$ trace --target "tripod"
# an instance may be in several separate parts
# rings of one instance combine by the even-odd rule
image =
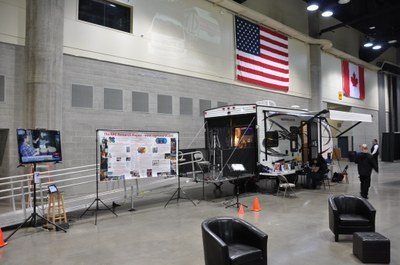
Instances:
[[[223,155],[218,135],[218,131],[216,130],[211,130],[212,138],[210,146],[211,146],[210,151],[210,155],[211,167],[212,179],[214,180],[220,177],[221,173],[220,171],[217,176],[216,174],[218,170],[219,172],[220,168],[220,167],[223,163]],[[218,164],[217,162],[217,151],[218,149],[220,153],[219,156],[220,160]]]
[[[24,226],[29,223],[31,227],[37,227],[37,218],[39,218],[48,223],[65,232],[68,232],[63,228],[54,223],[42,216],[36,212],[36,204],[37,200],[36,191],[36,185],[37,179],[36,179],[38,176],[36,170],[36,163],[34,163],[33,166],[33,211],[30,216],[11,233],[4,241],[7,242],[18,230]]]
[[[95,202],[96,204],[96,206],[94,210],[95,212],[95,225],[97,225],[97,212],[100,210],[108,210],[112,212],[115,216],[119,216],[109,207],[99,198],[98,189],[98,182],[99,182],[98,178],[98,174],[96,174],[96,197],[94,200],[85,211],[81,214],[79,218],[80,218],[87,213]],[[107,209],[100,209],[99,206],[99,202],[103,204],[106,208]],[[98,170],[97,171],[98,173]]]
[[[180,198],[189,200],[196,206],[196,205],[192,199],[187,195],[185,191],[181,188],[180,183],[180,174],[178,174],[178,187],[177,189],[170,198],[165,205],[164,208],[168,205],[171,200],[175,199],[175,195],[177,195],[176,199],[178,203]],[[183,198],[181,196],[181,192],[186,196]],[[204,184],[204,181],[203,182]]]
[[[96,197],[94,200],[85,211],[81,214],[79,218],[80,218],[87,213],[95,202],[96,204],[96,208],[94,209],[95,213],[95,225],[97,225],[97,212],[100,210],[108,210],[114,214],[116,216],[118,216],[115,212],[102,201],[99,197],[99,167],[98,169],[99,165],[97,163],[96,165]],[[99,152],[99,148],[96,148],[96,161],[98,161]],[[106,208],[107,209],[100,209],[99,206],[99,202],[103,204]],[[96,133],[96,146],[98,146],[98,131],[100,130],[97,130]],[[106,146],[107,147],[106,142],[102,142],[102,143],[103,146],[99,147],[105,150]]]
[[[245,205],[239,202],[240,191],[239,180],[240,172],[246,171],[245,170],[242,164],[232,164],[228,166],[231,171],[236,173],[236,179],[234,182],[234,189],[236,189],[236,195],[235,193],[236,201],[236,202],[232,204],[225,207],[225,208],[234,207],[239,208],[241,204],[242,205],[247,208],[248,206]],[[241,166],[236,166],[239,165]],[[237,167],[239,168],[236,168]]]

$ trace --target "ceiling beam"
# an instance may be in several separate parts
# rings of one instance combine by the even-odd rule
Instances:
[[[378,17],[389,14],[389,13],[396,12],[400,9],[400,4],[396,4],[398,5],[391,6],[381,10],[381,11],[375,13],[371,13],[363,16],[358,17],[346,22],[339,23],[335,25],[328,27],[324,29],[320,30],[319,35],[321,35],[327,32],[335,30],[335,29],[347,26],[351,26],[353,24],[376,17]]]

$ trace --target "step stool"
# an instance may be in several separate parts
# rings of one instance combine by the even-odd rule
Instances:
[[[47,216],[49,220],[50,221],[56,224],[59,223],[59,224],[63,223],[67,223],[67,218],[65,209],[64,204],[64,193],[62,192],[58,192],[54,193],[50,193],[49,195],[48,206],[48,214]]]

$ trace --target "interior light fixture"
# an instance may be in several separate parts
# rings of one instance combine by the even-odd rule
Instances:
[[[371,38],[367,37],[366,42],[362,45],[367,48],[368,48],[373,46],[374,44]]]
[[[377,27],[373,26],[370,26],[369,29],[371,30],[373,30]]]
[[[328,10],[324,11],[321,15],[324,17],[330,17],[334,14],[333,13],[331,10]]]
[[[339,4],[346,4],[350,2],[352,0],[339,0],[338,3]]]
[[[382,48],[382,46],[378,44],[375,45],[371,48],[374,50],[378,50]]]
[[[369,41],[365,43],[364,44],[363,46],[367,48],[374,46],[373,45],[373,43]]]
[[[310,11],[315,11],[319,9],[319,8],[318,4],[311,2],[313,3],[311,3],[307,6],[307,10]]]
[[[389,44],[393,44],[399,42],[395,39],[390,40],[388,42]]]

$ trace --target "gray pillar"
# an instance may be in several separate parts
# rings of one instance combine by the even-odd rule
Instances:
[[[378,115],[378,130],[379,138],[378,136],[379,143],[382,143],[382,133],[387,131],[386,130],[386,113],[385,108],[386,110],[385,101],[385,74],[382,72],[378,72],[378,104],[379,108]]]
[[[324,105],[322,101],[321,74],[321,54],[320,45],[310,45],[310,64],[311,68],[310,73],[311,89],[311,93],[312,97],[311,100],[310,109],[315,111],[324,109]],[[309,14],[308,19],[309,31],[309,35],[314,38],[319,38],[319,19],[318,12],[314,12]]]
[[[28,96],[27,109],[27,127],[34,128],[61,129],[62,105],[63,63],[63,41],[64,9],[64,0],[26,0],[26,41],[25,45],[26,67],[26,84]]]
[[[311,110],[312,110],[316,111],[324,109],[324,105],[322,101],[321,74],[321,53],[320,46],[318,45],[310,45],[310,61],[311,69],[310,73],[311,85],[311,96],[312,94],[311,103]]]

